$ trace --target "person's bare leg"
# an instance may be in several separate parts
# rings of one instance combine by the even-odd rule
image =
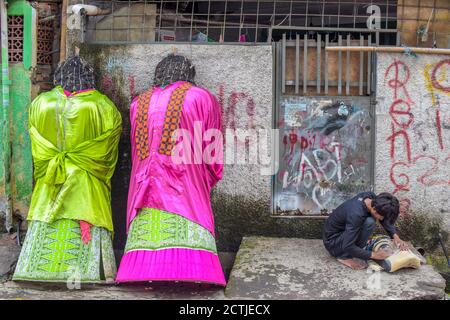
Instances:
[[[338,261],[346,266],[351,268],[355,270],[361,270],[366,268],[368,266],[362,261],[360,261],[356,259],[337,259]]]

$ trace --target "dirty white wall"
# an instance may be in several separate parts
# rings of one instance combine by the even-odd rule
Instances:
[[[375,183],[377,192],[394,192],[400,198],[402,214],[415,213],[435,214],[442,217],[448,231],[450,224],[450,61],[450,56],[425,55],[411,56],[402,54],[378,53],[377,63],[376,147]]]
[[[113,181],[113,212],[116,229],[116,245],[120,247],[124,244],[125,238],[124,232],[127,189],[131,165],[129,153],[129,105],[132,96],[143,91],[151,85],[156,64],[176,47],[177,53],[189,57],[195,65],[197,73],[196,80],[198,85],[209,89],[217,98],[222,106],[223,129],[270,129],[272,125],[273,68],[272,45],[225,45],[153,44],[151,45],[87,45],[82,47],[81,54],[95,65],[97,72],[97,80],[100,89],[114,101],[122,113],[124,124],[119,161]],[[223,179],[212,192],[212,200],[215,216],[219,250],[236,250],[243,235],[266,235],[320,237],[321,222],[290,219],[275,219],[271,217],[271,176],[260,174],[264,161],[259,161],[255,164],[225,164]],[[266,147],[271,148],[270,142]]]

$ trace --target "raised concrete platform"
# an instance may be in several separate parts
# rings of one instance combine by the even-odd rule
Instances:
[[[183,300],[196,299],[225,299],[223,289],[215,286],[177,283],[155,283],[125,284],[121,285],[81,284],[81,289],[68,289],[67,285],[62,284],[23,282],[17,282],[9,281],[0,284],[0,300],[4,299],[9,300],[110,300],[162,300],[179,299]]]
[[[342,265],[329,255],[323,246],[322,240],[315,240],[292,238],[279,238],[249,237],[243,239],[235,261],[225,295],[234,299],[383,299],[444,299],[445,279],[429,265],[422,265],[420,269],[404,269],[392,274],[384,272],[370,273],[366,270],[356,271]]]
[[[180,283],[152,283],[109,285],[93,285],[81,284],[81,289],[70,289],[64,284],[0,281],[0,299],[82,299],[134,300],[145,299],[444,299],[445,280],[429,265],[424,265],[418,270],[402,270],[393,274],[386,273],[370,274],[365,271],[354,271],[341,265],[326,252],[320,240],[311,240],[291,238],[272,238],[250,237],[244,238],[234,264],[226,290],[214,286]],[[231,257],[226,258],[222,253],[221,258],[225,270],[232,261]]]

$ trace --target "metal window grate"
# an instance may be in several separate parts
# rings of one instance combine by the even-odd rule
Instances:
[[[211,0],[195,0],[191,1],[171,0],[161,0],[159,1],[84,1],[104,9],[104,15],[87,17],[86,34],[86,42],[140,42],[163,41],[192,42],[264,42],[281,40],[282,34],[291,28],[307,30],[323,28],[329,30],[348,29],[367,29],[367,20],[370,15],[367,10],[370,5],[377,5],[380,9],[380,30],[396,29],[397,13],[397,0],[320,0],[316,1],[308,0],[258,0],[254,1],[240,0],[229,0],[225,1]]]
[[[24,20],[23,16],[9,16],[8,19],[8,59],[10,63],[15,63],[23,61],[23,52],[24,30]]]
[[[38,21],[37,48],[37,63],[39,64],[52,65],[52,54],[51,56],[52,51],[54,34],[54,26],[55,24],[53,19],[48,21]]]

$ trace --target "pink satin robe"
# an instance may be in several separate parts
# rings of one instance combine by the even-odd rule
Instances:
[[[222,177],[223,163],[223,140],[220,136],[220,151],[216,154],[214,163],[208,164],[203,161],[196,164],[175,164],[171,157],[158,153],[166,111],[172,92],[184,82],[179,81],[169,85],[163,89],[159,87],[154,88],[148,110],[149,156],[142,161],[138,159],[135,138],[138,99],[134,99],[130,107],[132,158],[132,167],[128,197],[127,218],[127,233],[131,223],[141,208],[146,207],[159,209],[180,215],[200,225],[206,229],[214,236],[214,218],[211,206],[210,195],[211,190]],[[118,282],[146,280],[173,280],[178,277],[184,279],[183,271],[159,270],[150,266],[154,264],[162,266],[167,262],[169,266],[174,260],[192,261],[195,271],[189,271],[188,278],[194,279],[199,277],[208,282],[225,285],[224,275],[217,255],[206,251],[175,248],[154,251],[138,252],[129,252],[125,254],[118,272]],[[192,142],[191,159],[195,160],[194,141],[194,134],[203,135],[209,129],[221,130],[221,109],[215,97],[205,89],[194,86],[188,90],[184,101],[179,128],[190,134]],[[209,271],[201,269],[202,260],[207,262],[214,267],[208,267]],[[203,141],[199,149],[202,153],[211,141]],[[140,262],[147,267],[136,270],[136,265]],[[130,268],[126,265],[135,265]]]

